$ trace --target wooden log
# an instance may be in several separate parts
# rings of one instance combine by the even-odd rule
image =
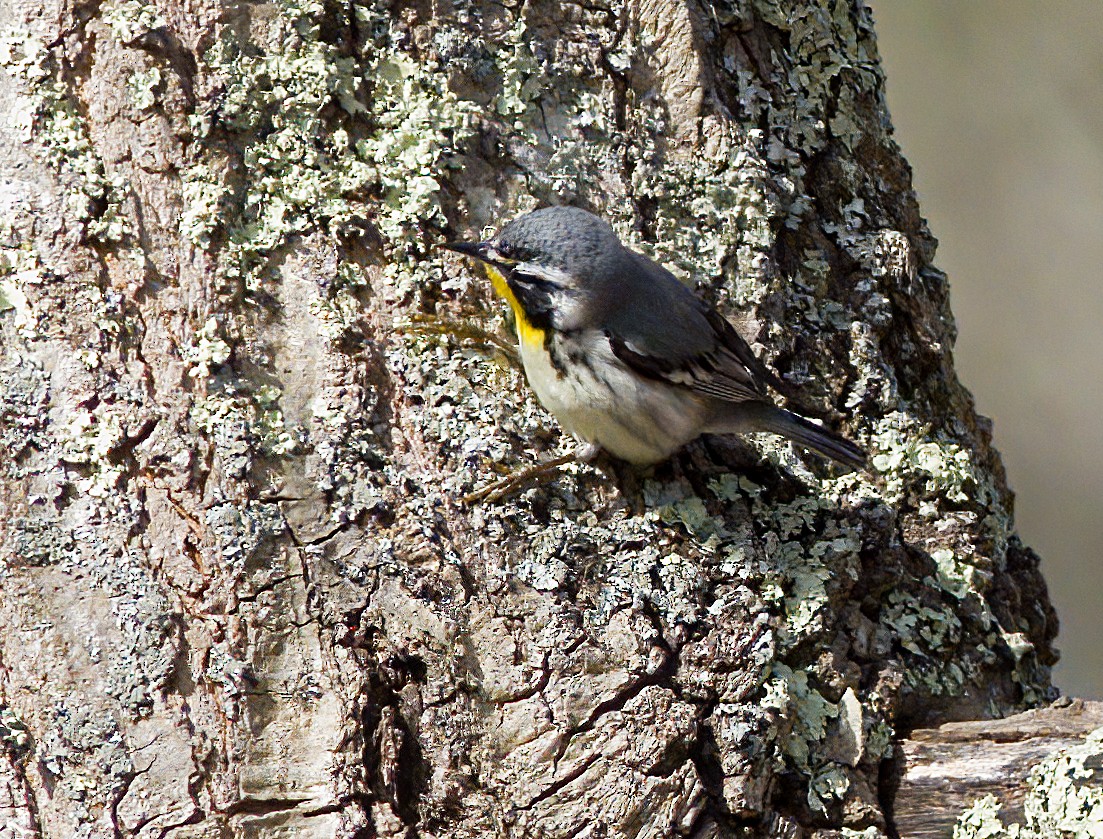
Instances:
[[[1051,706],[1000,719],[949,723],[933,729],[918,729],[900,744],[902,771],[893,809],[893,820],[897,835],[903,839],[949,839],[961,814],[978,800],[991,793],[1000,801],[999,816],[1004,825],[1026,823],[1023,805],[1032,768],[1062,751],[1083,744],[1091,732],[1103,726],[1103,702],[1065,699]],[[1089,782],[1099,785],[1098,771]]]

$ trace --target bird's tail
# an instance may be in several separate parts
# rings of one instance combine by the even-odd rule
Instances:
[[[794,413],[766,403],[744,404],[740,406],[747,410],[749,420],[744,430],[765,431],[783,436],[820,455],[855,469],[865,468],[867,454],[858,446],[841,436]]]

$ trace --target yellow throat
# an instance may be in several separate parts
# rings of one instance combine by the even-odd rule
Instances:
[[[509,304],[514,316],[517,334],[522,345],[530,345],[543,346],[546,332],[533,324],[526,315],[523,308],[510,288],[504,275],[494,266],[490,264],[484,264],[495,292]]]

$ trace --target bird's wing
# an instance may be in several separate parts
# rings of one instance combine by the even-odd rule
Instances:
[[[739,360],[725,346],[717,345],[713,350],[675,359],[654,356],[636,343],[606,331],[614,355],[640,375],[692,390],[722,400],[736,402],[762,400],[765,394],[761,384]]]
[[[663,277],[653,272],[647,285],[637,286],[630,303],[606,319],[605,331],[614,355],[638,374],[719,399],[734,402],[761,400],[765,397],[764,381],[771,382],[775,378],[755,356],[745,341],[725,319],[664,270]],[[658,281],[667,286],[661,294],[649,293]]]

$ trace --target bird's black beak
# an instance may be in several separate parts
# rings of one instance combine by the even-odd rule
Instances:
[[[443,243],[440,247],[489,263],[487,256],[489,249],[489,243],[485,242],[477,243],[457,242]]]

